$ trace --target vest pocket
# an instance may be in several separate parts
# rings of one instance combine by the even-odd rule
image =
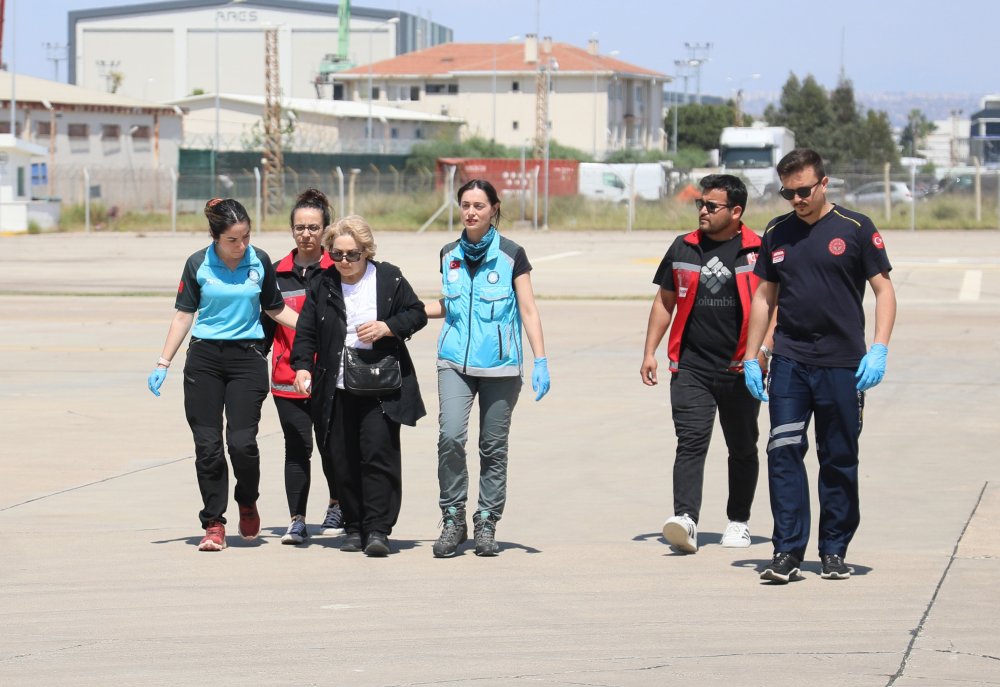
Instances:
[[[481,320],[487,321],[500,320],[505,316],[510,306],[512,289],[509,287],[487,287],[480,290],[478,294],[477,307],[477,313]]]

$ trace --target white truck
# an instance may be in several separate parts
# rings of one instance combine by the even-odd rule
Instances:
[[[792,131],[784,127],[750,126],[752,127],[727,127],[722,130],[720,141],[720,165],[723,172],[740,176],[746,184],[750,197],[760,198],[774,195],[781,186],[775,168],[779,160],[795,147],[795,137]]]
[[[655,201],[663,197],[667,191],[667,179],[665,167],[658,163],[581,163],[579,167],[578,186],[579,194],[588,198],[618,202],[627,202],[629,197],[629,187],[632,182],[634,172],[635,194],[637,199]]]

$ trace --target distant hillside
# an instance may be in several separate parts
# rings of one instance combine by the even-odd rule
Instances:
[[[949,119],[953,110],[960,110],[965,118],[980,109],[981,99],[984,94],[956,93],[896,93],[856,92],[855,96],[858,103],[867,109],[881,110],[887,112],[894,127],[905,126],[908,113],[913,109],[920,109],[930,121]],[[780,91],[774,92],[747,92],[744,97],[744,110],[754,116],[760,116],[768,104],[780,100]]]

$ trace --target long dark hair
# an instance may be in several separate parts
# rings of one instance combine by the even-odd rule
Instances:
[[[488,181],[484,179],[472,179],[459,188],[457,194],[457,200],[461,205],[462,197],[468,190],[478,189],[483,191],[487,197],[491,207],[496,207],[495,213],[492,220],[493,225],[498,228],[501,220],[500,201],[498,194],[494,186]]]
[[[252,224],[245,207],[236,200],[231,198],[226,199],[214,198],[207,202],[204,213],[208,220],[211,234],[214,239],[218,240],[224,232],[234,225],[245,222],[252,229]]]
[[[332,209],[329,201],[326,195],[320,190],[313,188],[309,188],[302,192],[297,198],[296,202],[291,211],[290,216],[290,226],[294,225],[294,218],[295,214],[298,209],[307,208],[319,210],[322,214],[324,228],[330,225],[331,221]]]

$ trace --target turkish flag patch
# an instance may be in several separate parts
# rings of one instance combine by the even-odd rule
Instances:
[[[460,266],[460,261],[456,259],[452,259],[449,264],[449,269],[458,269]]]
[[[178,291],[177,289],[178,294],[182,293],[184,289],[184,282],[180,280],[178,287]]]
[[[872,242],[873,246],[877,249],[884,250],[884,242],[880,234],[876,231],[872,236]]]

